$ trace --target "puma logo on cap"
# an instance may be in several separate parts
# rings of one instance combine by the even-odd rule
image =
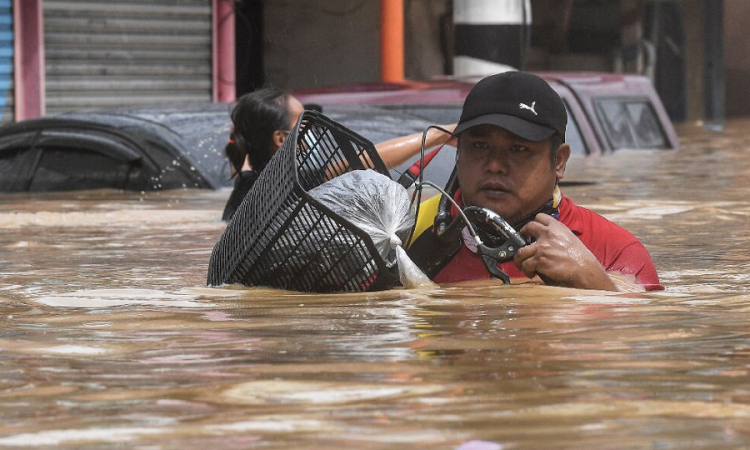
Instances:
[[[523,103],[519,103],[520,110],[521,109],[526,109],[531,111],[534,115],[538,115],[534,108],[535,108],[535,102],[536,101],[532,102],[531,106],[529,106]]]

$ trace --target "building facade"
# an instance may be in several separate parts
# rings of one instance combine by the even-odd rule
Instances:
[[[237,96],[262,86],[290,89],[380,80],[379,15],[383,2],[396,1],[404,6],[405,78],[420,79],[454,74],[470,52],[477,68],[477,55],[514,55],[508,65],[535,71],[571,71],[637,72],[650,76],[674,120],[702,120],[724,110],[731,115],[750,115],[750,90],[746,85],[748,37],[743,24],[750,11],[745,0],[492,0],[290,0],[125,0],[114,2],[95,0],[0,0],[0,121],[4,123],[72,110],[196,101],[231,101]],[[487,37],[477,5],[505,4],[507,11],[514,11],[514,2],[522,6],[511,25],[518,35],[513,40]],[[478,22],[479,33],[467,32],[467,7]],[[491,25],[503,37],[503,13]],[[486,36],[472,44],[472,36]]]

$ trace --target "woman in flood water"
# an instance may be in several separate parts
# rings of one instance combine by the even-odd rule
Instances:
[[[304,109],[303,103],[287,92],[270,88],[266,88],[246,94],[239,98],[231,114],[233,126],[225,152],[231,164],[232,175],[235,180],[234,187],[223,212],[222,220],[229,221],[273,155],[282,145],[285,139],[291,132]],[[379,143],[375,147],[387,168],[392,168],[398,166],[420,151],[422,133],[415,133]],[[428,133],[425,148],[445,143],[451,136],[432,128]],[[454,124],[442,127],[451,132],[456,124]]]
[[[225,148],[225,152],[231,164],[231,169],[234,180],[234,188],[227,202],[221,220],[229,221],[247,193],[252,187],[276,150],[281,147],[286,136],[293,127],[304,108],[298,100],[286,92],[274,89],[263,89],[241,96],[231,113],[232,129],[229,140]]]

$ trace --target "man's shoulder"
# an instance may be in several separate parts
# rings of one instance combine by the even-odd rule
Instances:
[[[607,270],[617,270],[627,273],[639,273],[643,267],[652,265],[650,256],[644,245],[630,232],[621,226],[614,223],[597,213],[586,208],[574,204],[568,198],[568,205],[562,204],[560,209],[562,222],[571,229]]]
[[[585,237],[591,239],[605,239],[611,243],[615,241],[625,245],[639,241],[633,234],[623,227],[611,221],[599,214],[587,208],[577,205],[569,198],[563,197],[560,209],[560,216],[559,220],[581,238]]]
[[[659,282],[658,275],[647,250],[637,237],[624,228],[612,222],[600,215],[586,208],[575,205],[567,198],[567,205],[561,203],[561,222],[567,225],[592,252],[607,271],[613,271],[636,277],[636,281],[650,290],[664,289]]]

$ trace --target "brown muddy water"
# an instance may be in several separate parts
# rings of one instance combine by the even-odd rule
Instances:
[[[725,133],[710,133],[693,127],[681,130],[684,148],[678,152],[623,152],[611,157],[571,161],[567,179],[597,183],[565,187],[565,194],[635,232],[651,251],[666,291],[643,294],[620,294],[526,285],[508,287],[489,282],[367,294],[315,295],[259,289],[204,287],[210,251],[225,225],[219,219],[228,192],[181,191],[154,193],[89,192],[0,196],[0,447],[191,448],[394,448],[497,450],[515,448],[749,448],[750,444],[750,138],[747,122],[730,124]]]

